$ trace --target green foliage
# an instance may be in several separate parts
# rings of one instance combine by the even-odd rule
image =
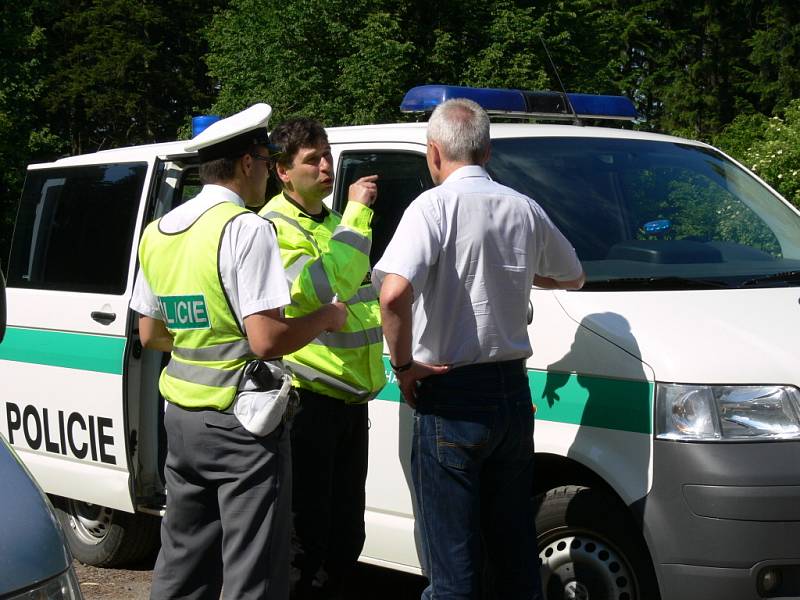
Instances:
[[[281,5],[253,0],[234,0],[228,9],[215,16],[208,30],[210,52],[208,59],[210,73],[220,81],[220,90],[214,109],[222,115],[231,114],[255,102],[269,102],[276,110],[276,116],[281,118],[300,113],[323,120],[329,125],[339,123],[342,116],[339,111],[342,104],[337,97],[335,83],[340,73],[340,62],[355,52],[352,33],[361,25],[362,16],[369,14],[364,0],[304,0]]]
[[[488,43],[472,56],[468,55],[465,72],[465,82],[469,85],[488,87],[512,87],[520,89],[540,89],[548,87],[549,81],[546,63],[540,60],[542,49],[539,37],[543,32],[543,23],[534,16],[534,9],[514,6],[511,2],[502,1],[497,3],[487,30]]]
[[[800,207],[800,100],[792,100],[783,114],[768,119],[757,116],[737,119],[727,128],[719,140],[721,146],[757,174],[796,206]]]
[[[225,116],[261,100],[274,105],[276,121],[297,113],[318,118],[329,126],[409,119],[397,110],[404,91],[415,85],[430,83],[502,87],[559,89],[559,84],[542,45],[544,39],[566,90],[591,93],[621,93],[634,99],[645,122],[637,127],[715,140],[798,204],[797,100],[800,96],[800,4],[786,0],[558,0],[543,3],[518,0],[287,0],[281,3],[241,0],[6,0],[0,8],[0,167],[0,258],[5,256],[9,226],[27,162],[50,159],[59,154],[188,137],[190,116],[210,109]]]
[[[35,120],[34,104],[39,96],[41,87],[36,74],[41,65],[38,53],[44,41],[44,33],[34,22],[33,16],[37,7],[36,3],[13,0],[6,0],[0,7],[0,27],[3,33],[0,37],[0,115],[0,268],[4,269],[9,249],[15,209],[24,176],[25,166],[31,155],[28,149],[30,136]]]
[[[800,207],[800,100],[793,100],[782,114],[768,118],[762,114],[740,115],[713,140],[715,144],[752,170],[796,206]]]
[[[72,153],[79,153],[103,148],[174,139],[176,130],[189,114],[210,103],[211,85],[198,58],[206,50],[194,19],[201,21],[212,11],[213,2],[202,9],[189,0],[144,1],[118,0],[82,0],[78,2],[64,2],[52,22],[49,51],[54,67],[46,79],[47,92],[42,101],[54,127],[69,138]]]
[[[747,85],[747,89],[758,97],[761,110],[768,114],[786,107],[792,99],[800,97],[800,17],[800,6],[795,2],[773,2],[766,5],[761,18],[762,24],[746,42],[751,49],[749,59],[753,66],[752,75]]]
[[[407,82],[415,77],[413,67],[409,70],[414,44],[409,41],[403,41],[400,21],[397,16],[384,12],[378,12],[368,15],[363,26],[350,34],[352,47],[356,49],[354,53],[339,60],[340,73],[335,84],[340,90],[338,113],[349,117],[349,121],[355,124],[371,123],[391,120],[397,116],[397,109],[407,88]]]

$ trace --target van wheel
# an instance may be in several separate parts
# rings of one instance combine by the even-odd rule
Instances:
[[[108,567],[138,563],[151,556],[159,543],[160,519],[151,515],[133,514],[101,506],[64,498],[57,498],[53,503],[73,557],[85,564],[101,567]]]
[[[536,522],[543,589],[546,600],[577,599],[658,600],[659,596],[656,580],[647,549],[640,533],[635,530],[623,506],[610,493],[581,486],[562,486],[536,497]]]

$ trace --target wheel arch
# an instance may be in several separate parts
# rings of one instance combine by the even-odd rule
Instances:
[[[571,458],[550,453],[537,453],[535,457],[535,466],[534,495],[542,494],[553,488],[568,485],[577,485],[603,489],[614,495],[621,504],[625,505],[620,496],[607,481],[587,466]]]
[[[655,554],[649,544],[650,536],[646,535],[643,517],[646,497],[637,500],[630,504],[626,503],[612,485],[596,472],[582,463],[569,457],[550,453],[536,453],[535,464],[534,488],[532,494],[535,498],[537,512],[548,491],[565,486],[579,486],[604,491],[625,516],[631,531],[635,531],[638,535],[641,548],[646,551],[649,562],[654,571],[653,575],[658,582],[658,570],[655,563]]]
[[[629,518],[631,526],[638,532],[644,545],[647,549],[652,562],[654,554],[650,548],[643,521],[645,498],[640,499],[631,504],[627,504],[608,481],[587,466],[571,458],[550,453],[537,453],[535,459],[535,471],[533,496],[543,495],[548,491],[558,487],[572,485],[587,487],[604,491],[612,497]]]

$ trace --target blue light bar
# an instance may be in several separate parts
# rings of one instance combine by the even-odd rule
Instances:
[[[568,97],[575,112],[580,117],[589,118],[636,119],[638,115],[634,106],[630,99],[623,96],[583,94],[577,93],[567,93]]]
[[[481,88],[434,84],[414,87],[406,93],[400,107],[402,112],[431,112],[438,105],[452,98],[468,98],[478,103],[490,114],[524,118],[563,119],[588,118],[632,120],[638,117],[633,102],[622,96],[596,95],[571,93],[567,94],[549,91],[524,91],[511,89]]]
[[[218,115],[202,115],[192,117],[192,137],[196,137],[200,133],[215,122],[222,118]]]
[[[431,112],[440,104],[454,98],[466,98],[474,101],[482,106],[486,110],[501,110],[505,112],[513,112],[524,113],[527,108],[524,98],[521,92],[517,90],[486,88],[477,88],[434,84],[414,87],[406,93],[400,108],[402,112]]]

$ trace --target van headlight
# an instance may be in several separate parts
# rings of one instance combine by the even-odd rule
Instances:
[[[7,600],[82,600],[82,596],[77,578],[72,567],[71,567],[58,576],[40,583],[24,591],[18,592],[7,597]]]
[[[800,390],[792,386],[766,385],[700,385],[656,383],[656,437],[663,439],[714,441],[743,440],[770,440],[800,438]]]

